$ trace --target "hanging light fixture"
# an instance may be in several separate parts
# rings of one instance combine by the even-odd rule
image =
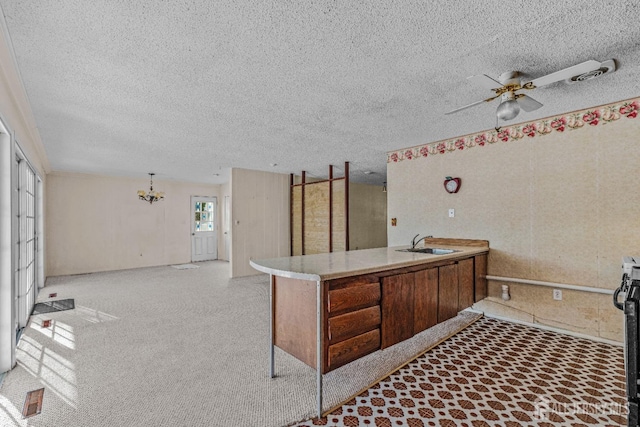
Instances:
[[[152,181],[154,173],[149,173],[150,177],[150,188],[148,193],[143,190],[139,190],[137,194],[138,194],[139,199],[150,203],[151,204],[154,202],[164,200],[165,195],[164,192],[157,192],[153,190],[153,181]]]

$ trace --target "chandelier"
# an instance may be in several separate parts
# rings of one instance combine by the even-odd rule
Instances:
[[[137,192],[139,199],[150,203],[151,204],[154,202],[164,200],[165,195],[164,192],[157,192],[153,190],[153,176],[156,173],[149,173],[150,177],[150,188],[148,193],[143,190],[140,190]]]

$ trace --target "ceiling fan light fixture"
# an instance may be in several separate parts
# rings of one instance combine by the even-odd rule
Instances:
[[[502,103],[498,106],[496,114],[498,118],[504,121],[513,119],[518,115],[520,111],[520,107],[513,92],[507,92],[502,95]]]

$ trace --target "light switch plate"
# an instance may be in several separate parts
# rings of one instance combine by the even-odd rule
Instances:
[[[451,219],[452,218],[455,216],[455,209],[449,209],[448,211],[448,215]]]

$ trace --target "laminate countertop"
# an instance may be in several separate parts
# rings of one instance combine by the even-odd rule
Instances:
[[[410,248],[408,246],[388,247],[348,251],[286,257],[250,261],[250,265],[256,270],[276,276],[305,280],[322,281],[346,277],[426,264],[433,262],[467,257],[489,252],[489,246],[465,246],[442,244],[428,246],[456,250],[454,253],[439,255],[410,252],[403,252],[398,250]]]

